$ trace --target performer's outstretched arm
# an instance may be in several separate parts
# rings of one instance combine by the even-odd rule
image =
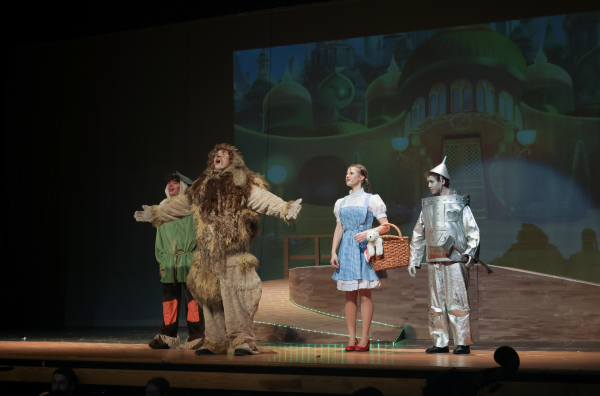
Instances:
[[[263,188],[258,186],[254,186],[249,197],[248,207],[253,210],[259,213],[280,218],[287,223],[291,221],[296,220],[301,210],[301,205],[302,199],[286,202],[276,195]]]
[[[191,215],[189,197],[187,194],[181,194],[173,198],[164,200],[161,204],[152,206],[142,205],[143,210],[135,212],[134,217],[138,222],[150,222],[155,227],[171,221],[179,220]]]
[[[416,274],[416,266],[420,266],[421,261],[423,257],[425,250],[426,241],[424,221],[422,211],[418,220],[413,230],[410,247],[410,260],[408,269],[409,273],[414,278]]]

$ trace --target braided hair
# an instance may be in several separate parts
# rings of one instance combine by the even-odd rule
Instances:
[[[356,168],[360,175],[365,177],[365,178],[362,182],[364,190],[368,193],[372,193],[369,180],[368,179],[368,173],[367,168],[360,164],[353,164],[348,167],[350,168]]]

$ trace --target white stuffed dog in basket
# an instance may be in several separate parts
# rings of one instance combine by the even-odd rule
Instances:
[[[366,238],[368,242],[367,249],[369,257],[372,257],[376,255],[379,256],[383,255],[383,240],[379,236],[379,232],[378,228],[367,231],[367,236]]]

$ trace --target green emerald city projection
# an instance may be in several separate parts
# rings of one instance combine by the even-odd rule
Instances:
[[[421,207],[421,198],[429,196],[424,174],[447,156],[452,188],[471,197],[471,206],[482,232],[481,258],[489,263],[600,283],[600,254],[597,247],[600,218],[600,11],[466,26],[237,51],[233,53],[235,125],[235,142],[250,169],[265,174],[273,192],[287,200],[303,198],[303,210],[297,224],[289,227],[272,218],[262,219],[262,233],[252,247],[261,262],[259,273],[263,280],[283,278],[283,238],[290,235],[332,235],[335,227],[334,202],[348,194],[344,179],[347,166],[357,162],[367,167],[373,192],[380,195],[387,206],[388,221],[399,226],[404,235],[410,236]],[[291,255],[314,255],[314,238],[290,239]],[[323,255],[331,253],[331,239],[324,238],[319,249]],[[315,265],[315,260],[291,261],[290,267]]]

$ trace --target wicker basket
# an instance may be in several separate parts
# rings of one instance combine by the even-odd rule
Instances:
[[[386,235],[379,236],[383,239],[383,256],[373,256],[371,261],[375,271],[388,270],[409,266],[410,252],[408,242],[408,237],[403,236],[399,228],[393,224],[387,222],[387,225],[394,227],[400,236]]]

